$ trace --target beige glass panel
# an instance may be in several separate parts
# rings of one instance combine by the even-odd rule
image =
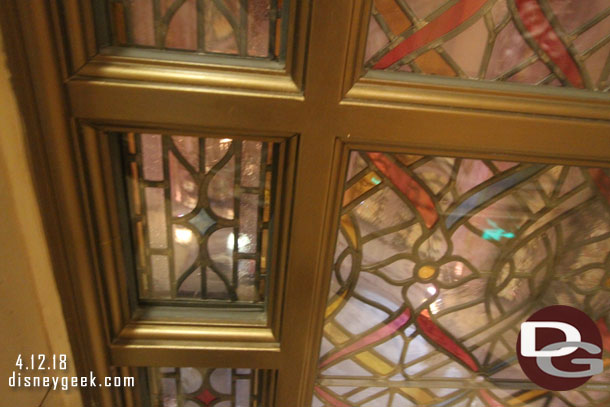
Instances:
[[[370,17],[364,64],[367,70],[382,70],[492,81],[503,81],[538,85],[561,86],[605,92],[610,89],[610,0],[459,0],[374,0]]]
[[[597,324],[610,346],[610,171],[605,169],[499,161],[355,151],[350,156],[344,190],[321,347],[312,406],[494,406],[600,406],[610,402],[609,373],[596,376],[573,392],[555,392],[534,388],[519,366],[514,352],[521,323],[536,310],[552,304],[570,305],[587,313]],[[610,347],[604,349],[605,364],[610,364]]]
[[[123,159],[133,241],[138,296],[140,300],[166,301],[253,305],[265,304],[268,278],[269,229],[273,216],[272,206],[274,165],[277,155],[274,151],[274,143],[223,138],[130,133],[123,136]]]
[[[110,16],[110,27],[115,45],[145,47],[159,49],[188,51],[200,53],[219,54],[272,59],[278,59],[282,53],[283,20],[287,11],[283,0],[107,0],[108,12]]]

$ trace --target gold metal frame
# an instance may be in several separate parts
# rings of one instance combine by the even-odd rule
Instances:
[[[28,1],[6,0],[0,15],[27,127],[33,170],[78,372],[96,371],[98,375],[127,374],[129,369],[112,366],[173,365],[202,365],[270,368],[277,371],[274,406],[306,406],[310,403],[316,368],[342,182],[350,148],[610,167],[610,98],[606,95],[558,89],[550,90],[490,83],[476,85],[439,78],[399,77],[363,73],[361,69],[370,0],[294,1],[285,67],[230,66],[213,59],[171,61],[148,55],[123,55],[116,48],[97,52],[89,0]],[[117,128],[169,130],[182,133],[256,134],[288,141],[286,175],[282,199],[286,217],[277,259],[280,270],[271,325],[173,324],[130,319],[125,299],[125,282],[117,278],[122,267],[115,204],[108,165],[108,151],[98,131]],[[138,405],[138,395],[121,389],[82,389],[87,405]]]

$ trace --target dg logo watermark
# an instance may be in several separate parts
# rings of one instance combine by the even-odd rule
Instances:
[[[517,342],[517,353],[520,366],[530,380],[545,389],[557,391],[571,390],[587,382],[592,376],[603,372],[602,347],[602,338],[599,330],[595,323],[583,311],[567,306],[557,305],[543,308],[532,315],[526,322],[522,323],[520,332]]]

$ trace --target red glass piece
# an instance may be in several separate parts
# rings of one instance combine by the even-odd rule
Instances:
[[[564,74],[569,82],[575,87],[584,88],[583,81],[578,67],[568,50],[554,30],[541,8],[537,0],[515,0],[515,4],[522,22],[532,37],[540,47]]]
[[[338,359],[358,351],[363,348],[371,344],[379,342],[388,337],[407,324],[411,316],[410,309],[405,309],[404,311],[392,320],[380,328],[373,332],[340,349],[321,362],[320,367],[321,368]]]
[[[480,389],[479,391],[479,395],[482,400],[490,407],[504,407],[504,404],[503,404],[498,401],[492,396],[490,395],[488,391],[484,389]]]
[[[600,332],[602,339],[603,347],[605,351],[610,351],[610,331],[604,320],[600,318],[596,323]]]
[[[330,404],[331,406],[336,407],[350,407],[350,406],[337,399],[317,386],[316,385],[315,390],[316,394],[326,402]]]
[[[416,320],[417,325],[422,331],[425,337],[454,355],[472,370],[476,372],[479,368],[473,357],[469,353],[446,334],[432,321],[428,310],[426,309],[420,313]]]
[[[205,406],[209,406],[211,403],[217,399],[217,397],[211,393],[208,389],[206,389],[200,393],[196,398],[203,402]]]
[[[488,1],[486,0],[462,0],[450,8],[428,24],[405,39],[389,52],[375,64],[374,69],[383,69],[387,68],[414,51],[436,40],[454,29],[471,17]]]
[[[607,176],[602,169],[598,168],[593,169],[589,169],[589,173],[592,179],[598,188],[600,192],[605,198],[610,205],[610,177]]]
[[[382,153],[368,153],[368,155],[376,166],[414,205],[422,217],[427,227],[430,228],[438,221],[438,215],[433,202],[429,195],[416,180],[403,171],[399,166]]]

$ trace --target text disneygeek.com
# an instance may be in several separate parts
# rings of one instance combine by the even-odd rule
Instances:
[[[22,355],[20,353],[17,358],[16,365],[17,369],[8,377],[9,387],[16,388],[35,388],[39,387],[65,390],[76,387],[135,387],[135,378],[130,376],[124,377],[121,376],[97,378],[92,371],[86,376],[42,376],[30,375],[21,371],[34,372],[45,372],[53,370],[58,370],[63,371],[67,369],[67,359],[65,354],[47,356],[43,354]]]

